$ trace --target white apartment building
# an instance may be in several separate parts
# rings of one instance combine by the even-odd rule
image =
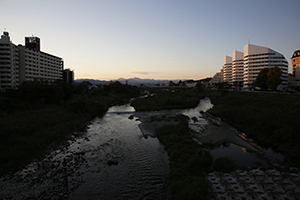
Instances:
[[[260,71],[264,68],[271,68],[276,66],[280,68],[282,72],[282,78],[281,76],[282,81],[281,85],[278,87],[287,87],[288,85],[288,63],[284,56],[281,54],[269,48],[250,44],[248,44],[244,46],[244,87],[247,88],[252,88],[252,86],[255,82],[257,76]]]
[[[238,86],[242,86],[244,81],[244,54],[243,52],[235,51],[232,54],[232,81],[233,85]]]
[[[25,46],[21,45],[15,46],[10,40],[8,32],[4,32],[2,36],[1,35],[0,46],[0,90],[6,89],[15,88],[23,81],[44,80],[50,81],[61,80],[63,79],[63,59],[59,57],[40,51],[40,39],[37,37],[25,37]]]
[[[232,81],[232,57],[228,56],[224,56],[223,72],[223,81],[226,82],[230,83],[231,85]]]
[[[223,71],[223,81],[224,81],[237,86],[242,84],[244,88],[253,88],[255,83],[256,78],[261,69],[266,68],[271,68],[276,66],[280,68],[282,72],[282,76],[281,77],[282,81],[281,85],[278,86],[279,88],[288,87],[288,63],[283,55],[269,48],[250,44],[244,45],[244,52],[235,51],[232,53],[232,57],[226,56],[224,58],[224,64],[222,69]]]
[[[9,33],[5,31],[4,31],[2,37],[1,35],[0,44],[0,90],[11,88],[16,88],[19,84],[19,57],[18,50],[17,46],[13,44],[10,40]]]

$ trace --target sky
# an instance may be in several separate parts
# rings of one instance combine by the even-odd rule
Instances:
[[[300,25],[299,16],[300,0],[144,0],[15,0],[0,0],[0,26],[1,32],[8,30],[12,43],[25,45],[25,37],[34,35],[41,39],[41,51],[61,57],[64,61],[64,68],[69,68],[74,71],[75,79],[86,78],[90,79],[109,80],[138,77],[143,79],[174,80],[199,79],[212,76],[221,70],[224,56],[231,56],[233,51],[243,51],[244,46],[249,43],[270,48],[284,55],[289,63],[289,71],[291,71],[291,57],[294,51],[300,49]]]

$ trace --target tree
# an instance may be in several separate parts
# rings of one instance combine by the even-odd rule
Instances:
[[[269,68],[263,68],[259,73],[256,79],[255,84],[257,86],[264,90],[267,90],[268,88],[267,84],[268,76]]]
[[[269,72],[267,73],[268,79],[266,83],[269,88],[273,91],[275,91],[276,90],[278,85],[281,84],[282,80],[281,79],[282,72],[280,68],[276,66],[274,67],[269,69]]]
[[[275,91],[278,85],[282,83],[281,77],[282,73],[280,68],[276,66],[272,68],[265,68],[260,71],[257,77],[255,82],[256,86],[257,86],[264,90],[270,89],[273,91]]]

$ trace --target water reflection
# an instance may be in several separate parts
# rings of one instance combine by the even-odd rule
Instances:
[[[208,97],[203,98],[205,99],[201,99],[197,107],[196,108],[186,109],[182,110],[182,114],[183,114],[190,117],[190,118],[195,117],[201,116],[200,112],[205,112],[212,108],[213,106],[213,105]]]
[[[123,105],[113,106],[108,109],[107,113],[118,112],[116,113],[127,112],[133,112],[136,110],[131,106],[129,105],[131,104],[125,104]]]
[[[246,148],[233,144],[228,144],[230,145],[223,146],[223,145],[219,148],[212,150],[211,152],[212,156],[213,154],[214,160],[220,157],[228,157],[232,158],[232,159],[237,166],[242,167],[257,167],[258,165],[267,166],[268,166],[267,162],[262,159],[258,158],[255,154],[250,154],[252,153],[247,152]]]
[[[81,171],[84,182],[70,197],[72,199],[143,199],[148,198],[152,199],[166,199],[165,192],[167,190],[167,179],[169,171],[168,160],[168,156],[163,147],[156,138],[147,138],[141,137],[141,133],[138,127],[139,121],[127,119],[130,114],[124,113],[132,110],[126,105],[122,106],[115,106],[102,118],[97,118],[93,120],[86,135],[90,141],[83,143],[78,146],[82,151],[87,152],[85,155],[89,168]],[[109,165],[110,161],[115,164]]]
[[[0,196],[4,199],[24,199],[24,197],[32,199],[65,199],[69,197],[71,199],[166,199],[166,193],[168,186],[169,165],[168,156],[164,148],[156,138],[145,138],[139,129],[140,121],[130,120],[131,113],[135,111],[129,104],[110,107],[106,114],[101,118],[98,117],[92,120],[86,132],[79,134],[74,134],[72,139],[68,140],[68,145],[65,146],[52,152],[43,160],[32,163],[11,177],[7,176],[0,181]],[[247,151],[247,149],[234,144],[230,144],[210,151],[216,160],[219,157],[230,156],[238,166],[255,166],[259,163],[264,166],[266,162],[258,158],[253,154]],[[191,129],[196,132],[201,133],[205,127],[209,122],[200,115],[201,111],[205,112],[213,106],[208,98],[202,99],[197,107],[192,109],[178,110],[176,112],[170,111],[177,114],[181,113],[197,120],[190,120],[189,124]],[[265,153],[280,160],[284,158],[280,154],[276,154],[268,149]],[[112,165],[107,164],[111,161],[114,161]],[[160,112],[155,112],[155,114],[160,114]]]

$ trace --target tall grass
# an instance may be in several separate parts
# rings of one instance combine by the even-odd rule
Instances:
[[[216,116],[217,116],[230,123],[240,131],[244,132],[247,136],[256,140],[258,144],[266,148],[271,148],[285,155],[287,165],[300,167],[300,161],[298,158],[300,155],[300,147],[299,143],[300,137],[299,125],[300,119],[300,96],[291,94],[266,93],[256,92],[247,92],[229,91],[224,94],[219,91],[207,90],[205,95],[209,96],[214,106],[209,112]]]
[[[170,157],[170,185],[168,199],[176,200],[187,199],[191,200],[195,199],[209,199],[208,187],[204,172],[207,171],[212,162],[212,158],[210,154],[205,150],[196,142],[193,140],[188,127],[188,119],[184,116],[179,116],[180,120],[178,125],[171,125],[165,126],[161,128],[156,131],[158,139],[164,146]]]
[[[204,97],[197,89],[193,88],[147,88],[153,95],[146,98],[136,99],[136,100],[132,102],[132,106],[138,111],[150,111],[154,110],[175,109],[182,109],[196,107],[199,103],[200,99]]]
[[[42,155],[47,151],[62,143],[72,133],[86,126],[91,119],[97,115],[102,115],[112,105],[119,102],[124,99],[138,95],[140,91],[136,88],[128,85],[123,85],[119,83],[113,83],[103,88],[88,90],[86,85],[70,86],[63,92],[65,86],[59,85],[49,85],[42,83],[34,82],[36,83],[29,83],[18,90],[0,94],[1,109],[0,112],[0,175],[17,169],[21,166]],[[49,100],[44,100],[45,97],[49,97],[48,90],[52,96]]]

